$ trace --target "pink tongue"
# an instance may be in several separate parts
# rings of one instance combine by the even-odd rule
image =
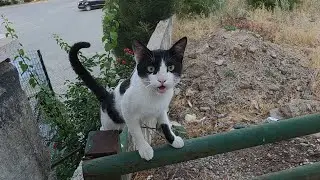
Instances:
[[[164,93],[166,91],[166,87],[164,86],[160,86],[158,89],[160,93]]]

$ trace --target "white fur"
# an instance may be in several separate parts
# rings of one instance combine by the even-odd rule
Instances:
[[[170,102],[174,93],[173,88],[181,79],[176,77],[171,73],[167,71],[166,65],[162,62],[159,72],[155,75],[151,74],[146,79],[141,79],[138,75],[136,68],[131,78],[131,82],[129,87],[122,96],[119,91],[120,84],[114,89],[115,97],[116,109],[123,117],[128,127],[129,132],[133,137],[139,153],[142,158],[149,160],[153,158],[153,149],[144,138],[141,129],[141,121],[144,120],[157,118],[160,124],[166,123],[170,126],[167,110]],[[122,129],[124,125],[115,124],[109,117],[108,114],[101,111],[101,121],[102,125],[101,130],[107,130]],[[183,139],[173,134],[175,138],[174,141],[171,145],[176,148],[180,148],[184,146]],[[159,81],[165,81],[163,85],[166,85],[166,92],[162,93],[158,93],[158,87],[162,85]]]

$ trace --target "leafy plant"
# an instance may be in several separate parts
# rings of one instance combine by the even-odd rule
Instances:
[[[114,0],[107,0],[105,4],[104,18],[103,23],[104,35],[114,34],[117,38],[116,47],[113,48],[113,51],[116,57],[122,59],[125,55],[123,49],[127,48],[131,48],[132,41],[136,39],[140,40],[142,43],[147,44],[156,26],[159,21],[170,17],[174,12],[174,0],[132,0],[128,1]],[[107,46],[106,51],[111,50]],[[108,39],[104,37],[104,40],[110,41]],[[115,27],[118,27],[115,32]]]
[[[247,0],[248,5],[253,7],[254,8],[262,7],[263,6],[267,8],[268,9],[272,10],[277,6],[278,6],[283,9],[288,10],[292,10],[296,5],[300,3],[300,0]]]
[[[99,110],[99,102],[93,94],[83,83],[78,77],[75,82],[66,81],[67,90],[65,94],[58,95],[51,92],[50,89],[42,85],[32,68],[28,63],[29,57],[25,54],[24,47],[20,43],[20,47],[17,51],[18,55],[14,58],[20,60],[18,64],[24,73],[29,73],[30,76],[29,83],[32,87],[40,89],[36,96],[39,103],[39,108],[46,123],[52,127],[52,133],[53,137],[47,144],[50,149],[52,165],[56,170],[58,179],[69,179],[78,165],[84,153],[85,140],[89,131],[98,129],[100,125]],[[133,54],[131,50],[126,49],[126,52],[120,62],[115,60],[110,51],[117,46],[117,23],[111,18],[107,26],[110,32],[104,34],[103,40],[106,49],[106,53],[96,54],[92,56],[88,57],[79,52],[79,58],[85,67],[91,72],[97,67],[99,71],[95,77],[103,86],[114,87],[123,78],[127,78],[130,74],[134,65]],[[6,17],[2,16],[4,26],[7,31],[5,36],[17,39],[19,39],[10,21]],[[70,45],[63,40],[59,35],[55,34],[53,36],[60,48],[68,53],[70,49]],[[107,8],[106,11],[114,12]],[[106,23],[108,21],[104,19]]]
[[[18,62],[23,74],[26,73],[30,74],[29,75],[29,83],[32,87],[36,87],[37,85],[41,86],[42,85],[40,82],[36,77],[38,77],[37,73],[31,70],[32,67],[33,69],[33,65],[29,65],[27,61],[30,61],[30,58],[26,55],[22,45],[20,42],[19,45],[20,46],[17,50],[17,54],[18,53],[14,58],[14,60],[21,60]],[[3,20],[2,24],[6,30],[5,36],[8,38],[9,37],[13,39],[18,39],[18,36],[12,26],[12,22],[11,22],[3,15],[1,15],[1,19]]]
[[[237,30],[237,27],[235,26],[230,25],[227,25],[223,27],[228,31],[233,31]]]
[[[176,1],[175,6],[175,10],[178,17],[185,17],[197,15],[203,15],[207,17],[208,16],[218,10],[224,5],[225,1],[226,0],[183,0],[179,1]]]

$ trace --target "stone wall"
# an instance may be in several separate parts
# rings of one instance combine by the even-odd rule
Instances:
[[[47,179],[50,171],[50,155],[41,138],[39,135],[39,129],[34,117],[33,116],[32,111],[25,93],[20,86],[19,75],[17,70],[11,63],[4,61],[7,57],[4,52],[8,52],[10,48],[8,49],[11,45],[11,41],[8,41],[9,45],[4,48],[0,46],[0,71],[0,163],[0,179],[11,180],[19,179],[20,180],[42,180]]]

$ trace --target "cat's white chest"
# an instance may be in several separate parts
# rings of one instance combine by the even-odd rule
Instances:
[[[131,92],[128,88],[129,92],[125,94],[122,100],[121,112],[126,113],[134,114],[139,117],[143,119],[154,118],[156,118],[160,116],[160,114],[167,110],[173,94],[173,90],[169,90],[164,94],[152,94],[148,92],[144,92],[143,90],[138,91],[132,90]]]

